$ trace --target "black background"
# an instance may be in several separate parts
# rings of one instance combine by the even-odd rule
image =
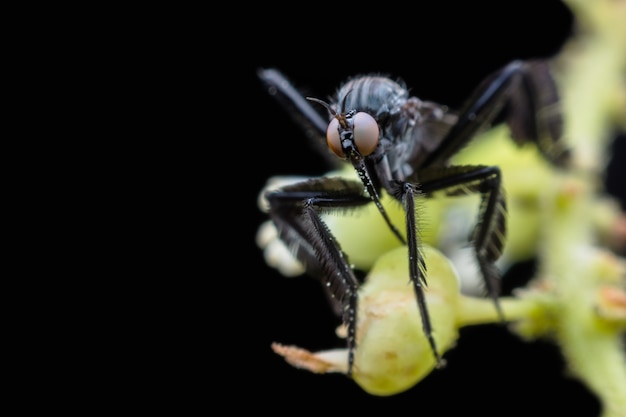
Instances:
[[[573,29],[572,15],[560,1],[547,1],[535,4],[457,5],[432,4],[416,9],[380,4],[363,14],[342,6],[308,3],[292,7],[246,9],[255,22],[251,25],[240,24],[241,34],[220,47],[228,51],[215,64],[223,74],[218,88],[229,90],[227,105],[222,104],[223,96],[206,98],[223,110],[227,145],[207,162],[231,179],[216,190],[210,186],[211,200],[222,208],[214,226],[223,220],[229,229],[218,257],[228,271],[218,278],[225,287],[209,297],[217,311],[200,331],[210,339],[207,380],[216,380],[218,396],[237,393],[227,405],[234,410],[247,407],[280,414],[311,410],[388,411],[390,415],[449,415],[463,411],[485,416],[530,415],[537,416],[560,415],[597,416],[600,406],[583,385],[567,376],[558,348],[546,342],[524,343],[499,326],[479,326],[463,329],[457,347],[447,353],[448,368],[434,372],[408,392],[382,399],[367,394],[343,375],[317,375],[293,368],[269,349],[272,341],[301,346],[314,351],[343,345],[334,335],[337,319],[331,314],[318,283],[305,277],[287,279],[266,265],[254,240],[257,228],[266,217],[257,208],[257,196],[268,176],[289,174],[316,175],[327,171],[324,159],[310,150],[301,131],[263,89],[254,72],[261,67],[277,67],[308,93],[324,99],[348,76],[373,71],[402,77],[416,96],[457,107],[481,78],[511,60],[519,58],[548,57],[558,52]],[[510,287],[532,273],[532,262],[518,266],[505,283]],[[620,193],[617,168],[613,162],[608,179],[609,192]],[[212,328],[214,322],[220,322],[220,332]],[[228,165],[225,172],[220,163],[221,157]],[[624,145],[615,151],[623,156]]]

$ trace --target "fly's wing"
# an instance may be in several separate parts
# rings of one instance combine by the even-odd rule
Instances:
[[[329,117],[323,117],[318,111],[287,78],[286,76],[276,69],[258,69],[257,75],[266,87],[269,94],[275,98],[285,109],[297,125],[299,125],[315,150],[327,158],[330,168],[335,168],[339,166],[338,159],[331,154],[326,144],[326,132],[329,121]]]
[[[457,115],[446,106],[427,101],[421,101],[412,96],[405,105],[403,113],[408,114],[410,119],[415,120],[410,136],[408,138],[412,147],[408,161],[411,166],[416,167],[421,166],[428,156],[441,146],[441,142],[445,138],[452,126],[456,124],[457,120]]]

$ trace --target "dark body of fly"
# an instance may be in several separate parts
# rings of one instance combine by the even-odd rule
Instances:
[[[502,253],[506,234],[506,201],[498,166],[450,165],[448,160],[477,134],[497,121],[506,121],[511,129],[511,137],[518,143],[534,142],[546,158],[559,168],[567,165],[569,153],[561,142],[562,124],[557,91],[546,61],[533,61],[514,61],[486,78],[477,88],[460,111],[454,112],[442,105],[412,97],[403,83],[380,75],[368,75],[352,78],[340,87],[329,103],[313,98],[304,98],[276,69],[259,70],[259,76],[309,136],[324,142],[336,156],[351,163],[361,181],[327,177],[307,180],[266,193],[268,213],[277,228],[280,237],[304,265],[308,273],[320,279],[334,301],[347,329],[349,355],[348,374],[352,371],[356,345],[357,293],[359,282],[338,242],[322,220],[321,214],[338,210],[356,209],[367,204],[375,204],[392,231],[407,246],[410,277],[414,287],[424,330],[438,364],[443,363],[434,339],[424,293],[426,265],[421,253],[415,199],[442,190],[449,195],[476,193],[481,197],[478,221],[470,237],[487,290],[502,318],[499,302],[499,274],[494,264]],[[393,225],[380,199],[383,190],[401,203],[405,213],[403,225]],[[329,118],[323,118],[316,109],[326,107]]]

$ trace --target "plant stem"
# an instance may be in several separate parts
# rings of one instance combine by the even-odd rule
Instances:
[[[594,268],[595,238],[592,222],[594,201],[598,198],[597,188],[606,164],[606,152],[611,139],[611,118],[614,114],[615,92],[624,87],[622,83],[626,66],[626,32],[623,27],[626,20],[626,4],[618,1],[572,1],[567,2],[579,20],[581,33],[576,34],[557,62],[563,62],[562,87],[567,138],[575,154],[576,169],[573,173],[556,173],[551,183],[546,184],[541,200],[542,246],[539,251],[540,275],[557,297],[556,338],[571,371],[597,395],[603,406],[603,417],[626,417],[626,361],[620,332],[609,330],[599,324],[595,308],[596,296],[599,282],[598,269]]]

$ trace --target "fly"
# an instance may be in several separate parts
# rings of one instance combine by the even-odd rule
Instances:
[[[520,61],[516,60],[488,76],[478,86],[459,111],[452,111],[446,106],[411,96],[404,82],[375,74],[354,77],[342,85],[328,102],[317,98],[302,96],[283,74],[274,69],[261,69],[258,74],[273,96],[282,103],[307,134],[325,144],[334,156],[350,163],[358,175],[359,181],[328,177],[310,179],[267,192],[268,213],[282,240],[311,275],[319,279],[333,300],[347,330],[348,376],[352,371],[355,348],[359,281],[340,245],[322,219],[322,214],[374,204],[398,240],[407,246],[410,276],[422,322],[422,326],[438,365],[444,364],[435,341],[424,292],[427,283],[426,264],[420,249],[416,199],[442,190],[448,195],[474,193],[480,196],[479,216],[470,238],[485,286],[500,316],[504,320],[498,300],[500,289],[500,275],[495,265],[503,250],[506,238],[506,199],[499,167],[483,165],[450,165],[450,159],[473,139],[476,134],[503,120],[510,126],[512,139],[519,144],[534,142],[544,157],[557,167],[567,167],[570,153],[562,141],[562,121],[557,90],[547,62],[543,60]],[[397,225],[392,222],[381,200],[383,191],[400,202],[404,210],[404,224]],[[317,109],[325,109],[326,118]]]

